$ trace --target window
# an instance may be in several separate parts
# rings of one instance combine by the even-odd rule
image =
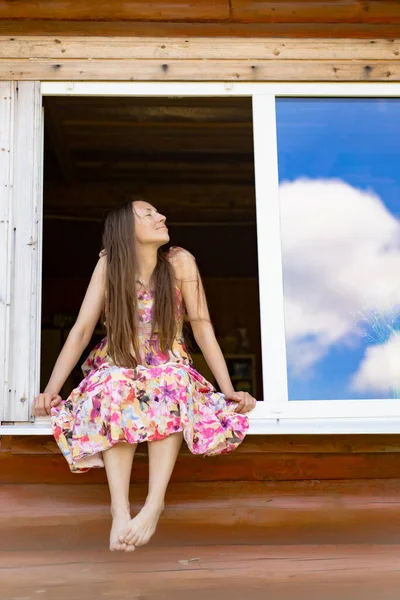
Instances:
[[[276,102],[277,139],[283,267],[285,332],[288,371],[288,396],[290,401],[297,400],[400,399],[400,170],[400,99],[393,98],[278,98]]]
[[[386,98],[382,87],[372,95],[369,86],[329,85],[270,86],[271,93],[255,97],[256,165],[256,185],[259,216],[259,238],[265,241],[259,264],[264,355],[271,358],[271,367],[264,364],[265,396],[271,400],[263,407],[266,418],[276,415],[283,419],[331,420],[329,431],[343,431],[337,421],[347,419],[348,431],[370,431],[368,424],[386,421],[397,432],[396,418],[400,413],[400,282],[398,275],[400,264],[400,176],[397,167],[400,153],[399,138],[400,101],[392,89]]]
[[[263,398],[251,415],[251,432],[299,433],[328,432],[400,432],[400,177],[398,167],[400,151],[400,84],[380,84],[170,83],[108,82],[78,83],[46,82],[41,84],[42,95],[51,96],[110,96],[219,97],[240,96],[252,98],[259,289],[261,332]]]

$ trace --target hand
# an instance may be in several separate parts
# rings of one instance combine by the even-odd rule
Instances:
[[[234,392],[229,394],[225,394],[225,398],[231,400],[238,402],[238,406],[235,412],[244,414],[254,409],[257,402],[255,398],[251,396],[248,392],[240,391],[238,392]]]
[[[51,408],[57,406],[61,403],[62,399],[60,395],[50,392],[46,392],[40,394],[35,398],[33,406],[33,414],[36,416],[46,416],[51,414]]]

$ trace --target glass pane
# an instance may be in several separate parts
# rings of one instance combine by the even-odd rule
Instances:
[[[363,399],[400,398],[400,99],[285,98],[277,100],[277,124],[286,334],[289,392],[289,400]]]

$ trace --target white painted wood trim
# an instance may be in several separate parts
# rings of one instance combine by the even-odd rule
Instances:
[[[281,241],[278,166],[275,106],[275,95],[253,95],[253,128],[256,198],[256,209],[259,285],[263,386],[263,402],[260,407],[271,413],[281,413],[288,396],[287,379],[286,344],[285,339],[283,284]]]
[[[400,97],[400,82],[356,82],[325,82],[319,83],[305,82],[297,83],[233,82],[171,82],[79,81],[42,81],[41,86],[42,95],[61,96],[153,96],[157,97],[162,96],[251,96],[255,94],[270,94],[282,97],[288,96],[299,97],[313,96],[318,97],[330,96],[335,97]]]
[[[284,435],[307,434],[400,434],[400,417],[394,419],[382,417],[360,418],[279,418],[275,417],[255,419],[250,416],[250,422],[249,435]],[[50,421],[43,418],[34,424],[30,422],[0,425],[0,435],[16,435],[20,436],[45,435],[53,436]]]
[[[5,406],[8,393],[9,347],[10,340],[9,333],[10,305],[10,281],[11,271],[10,267],[11,221],[11,213],[12,174],[11,165],[12,158],[13,114],[12,89],[13,85],[11,82],[0,82],[0,127],[1,137],[0,160],[0,422],[4,420]]]
[[[9,345],[7,349],[9,363],[5,378],[8,382],[8,388],[4,403],[3,420],[8,421],[27,421],[30,417],[29,411],[31,402],[38,388],[39,368],[40,334],[41,268],[41,246],[40,241],[42,216],[43,138],[43,125],[40,86],[40,82],[20,82],[11,84],[12,122],[10,185],[11,185],[11,252],[9,268],[11,272],[9,334]]]

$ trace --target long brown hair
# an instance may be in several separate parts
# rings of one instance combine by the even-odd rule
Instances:
[[[106,294],[104,313],[108,342],[108,353],[116,365],[134,369],[138,365],[139,349],[137,335],[137,261],[134,242],[134,228],[135,220],[132,208],[133,201],[142,199],[138,197],[130,200],[111,210],[106,219],[102,242],[107,261]],[[175,292],[175,274],[167,256],[167,251],[159,248],[157,254],[157,262],[151,278],[151,286],[154,291],[153,315],[151,339],[157,329],[159,346],[162,353],[171,349],[176,333],[177,322]]]

